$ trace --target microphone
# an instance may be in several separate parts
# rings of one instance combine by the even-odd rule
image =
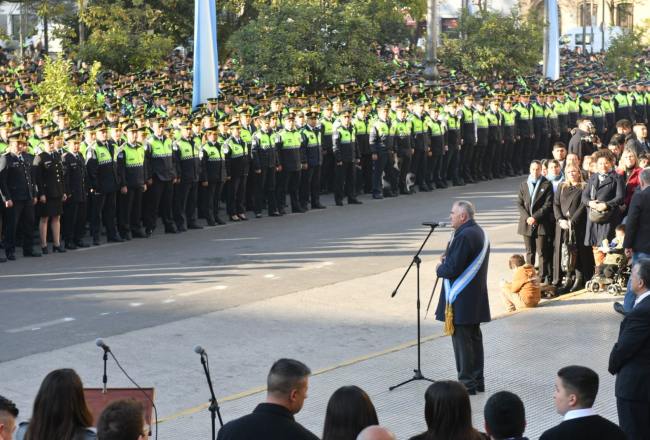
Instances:
[[[98,347],[102,348],[105,352],[109,352],[111,351],[109,346],[105,344],[102,338],[97,338],[95,342]]]
[[[442,228],[447,227],[451,227],[451,224],[447,222],[437,222],[434,221],[430,222],[424,222],[421,224],[425,226],[436,227],[440,227]]]
[[[205,348],[204,350],[200,345],[196,345],[193,350],[194,350],[195,353],[202,355],[206,354]]]

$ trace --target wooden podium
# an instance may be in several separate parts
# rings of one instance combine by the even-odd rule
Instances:
[[[155,398],[155,392],[154,388],[144,388],[140,389],[134,388],[108,388],[106,393],[102,393],[102,388],[85,388],[84,391],[85,400],[93,416],[93,426],[96,427],[100,415],[104,408],[114,401],[125,399],[133,399],[139,402],[143,405],[145,412],[145,421],[150,427],[154,424],[152,421],[152,411],[153,413],[152,403]]]

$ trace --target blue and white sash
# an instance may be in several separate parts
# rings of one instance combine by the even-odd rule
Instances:
[[[453,304],[462,290],[472,281],[480,269],[486,257],[489,246],[489,241],[486,233],[484,231],[484,241],[482,249],[478,256],[475,259],[452,284],[448,279],[444,279],[444,282],[446,301],[449,305]]]

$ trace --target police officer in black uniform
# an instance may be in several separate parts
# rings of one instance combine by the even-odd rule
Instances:
[[[20,132],[10,134],[8,151],[0,157],[0,195],[5,208],[5,252],[8,260],[15,260],[16,229],[21,228],[22,236],[23,255],[27,257],[40,257],[41,253],[32,248],[35,217],[34,206],[37,202],[36,189],[32,177],[32,163],[30,157],[25,153],[26,143]]]
[[[252,135],[252,151],[253,167],[256,179],[255,212],[257,218],[261,217],[263,209],[266,205],[269,216],[279,216],[276,198],[276,172],[279,165],[279,161],[275,145],[275,135],[269,126],[268,114],[257,118],[258,130]]]
[[[118,190],[118,184],[115,159],[106,141],[106,126],[102,124],[96,129],[97,137],[95,143],[87,150],[86,165],[90,196],[93,200],[90,212],[90,230],[94,245],[101,245],[100,236],[102,220],[106,229],[107,241],[112,242],[122,242],[123,240],[118,236],[115,223],[116,205],[116,194]]]
[[[223,184],[228,178],[226,174],[224,147],[217,140],[217,128],[212,121],[210,125],[205,128],[206,136],[206,141],[203,145],[200,152],[201,164],[201,174],[200,178],[201,184],[205,189],[205,196],[201,199],[205,206],[201,210],[206,213],[207,226],[224,225],[226,222],[219,217],[219,209]]]
[[[351,123],[351,113],[349,109],[344,109],[340,115],[340,123],[334,128],[333,137],[333,151],[335,159],[335,174],[336,182],[335,201],[337,206],[343,206],[343,196],[346,195],[349,204],[361,204],[362,202],[357,199],[355,177],[356,179],[355,166],[360,163],[360,153],[355,141],[354,133],[354,129]]]
[[[307,124],[301,129],[302,137],[302,148],[306,155],[307,168],[301,172],[300,195],[300,202],[302,209],[307,209],[309,201],[311,201],[311,209],[326,209],[320,202],[321,170],[323,160],[323,156],[321,144],[321,128],[318,124],[318,115],[315,111],[306,113]]]
[[[67,196],[63,206],[63,215],[62,220],[63,236],[66,249],[74,250],[80,247],[83,248],[89,246],[82,240],[85,234],[87,193],[88,191],[86,180],[86,168],[84,159],[80,152],[81,137],[76,133],[71,133],[65,138],[67,150],[62,156],[64,177],[64,185]]]
[[[173,142],[173,150],[176,157],[177,175],[180,179],[174,189],[173,206],[173,212],[177,230],[179,232],[183,232],[188,229],[203,229],[196,221],[197,188],[201,170],[200,157],[199,158],[200,146],[191,137],[191,127],[187,121],[183,121],[180,126],[181,138]]]

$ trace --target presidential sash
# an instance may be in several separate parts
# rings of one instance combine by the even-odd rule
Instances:
[[[445,294],[446,300],[445,312],[444,335],[454,335],[454,326],[453,321],[454,317],[453,308],[453,304],[462,290],[472,281],[480,269],[486,257],[489,246],[489,241],[486,233],[484,231],[484,241],[482,249],[478,256],[474,260],[452,284],[448,279],[444,279]]]

